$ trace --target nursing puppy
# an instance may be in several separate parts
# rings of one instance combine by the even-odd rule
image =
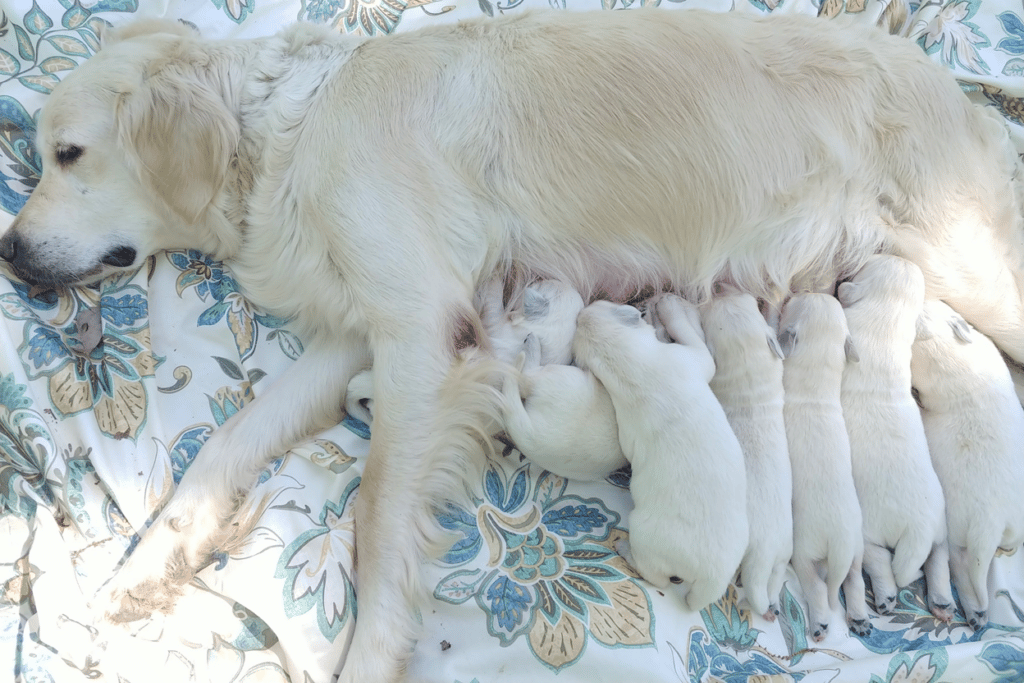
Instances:
[[[616,411],[621,449],[632,465],[631,491],[635,506],[629,517],[629,560],[649,583],[664,590],[672,584],[684,584],[685,603],[690,610],[700,610],[723,595],[742,559],[748,540],[743,457],[740,446],[708,384],[714,372],[714,363],[705,345],[696,308],[676,296],[668,294],[656,302],[656,313],[676,344],[661,343],[635,307],[597,301],[581,311],[573,347],[576,364],[594,374],[606,388]]]
[[[840,284],[837,293],[860,361],[847,364],[843,373],[841,400],[850,445],[854,479],[863,517],[864,549],[863,566],[872,583],[876,609],[886,615],[895,607],[899,587],[908,586],[925,565],[929,610],[946,623],[952,618],[954,607],[950,585],[943,490],[930,459],[927,439],[911,385],[911,352],[924,302],[925,282],[918,266],[896,256],[876,255],[851,280]]]
[[[868,26],[801,16],[654,10],[631,12],[526,12],[368,39],[301,24],[259,40],[204,40],[184,26],[148,21],[103,36],[101,49],[55,87],[39,117],[37,149],[44,171],[34,192],[0,241],[0,256],[23,281],[45,288],[85,284],[140,266],[149,255],[165,249],[198,249],[225,261],[249,302],[292,323],[306,351],[288,372],[211,436],[166,505],[96,603],[104,623],[132,621],[172,607],[180,591],[232,532],[231,515],[267,461],[340,420],[348,381],[373,358],[376,417],[356,508],[360,608],[339,683],[400,681],[415,639],[421,560],[441,539],[431,509],[454,490],[480,457],[473,422],[446,403],[466,392],[442,390],[465,347],[486,343],[472,294],[488,277],[523,271],[566,281],[588,301],[599,295],[622,301],[668,287],[702,299],[723,279],[761,298],[841,280],[883,246],[912,260],[923,269],[931,297],[946,300],[1018,361],[1024,361],[1024,174],[999,115],[970,104],[948,69],[931,62],[915,43]],[[491,419],[485,402],[478,421]]]
[[[540,340],[531,333],[517,361],[517,372],[506,377],[503,389],[504,399],[502,412],[505,432],[519,451],[531,461],[560,476],[580,480],[601,480],[628,463],[620,446],[615,410],[607,391],[591,372],[569,365],[541,364]]]
[[[793,566],[808,604],[808,631],[815,643],[823,640],[829,631],[829,611],[839,609],[839,589],[842,584],[846,600],[846,616],[850,629],[861,636],[870,633],[862,569],[863,544],[862,515],[852,474],[849,442],[840,400],[842,376],[848,361],[857,358],[839,301],[829,295],[812,293],[792,297],[784,306],[780,320],[780,345],[785,356],[783,377],[785,396],[784,413],[793,477]],[[824,569],[824,581],[818,570]]]
[[[521,307],[506,310],[503,305],[504,279],[494,276],[481,290],[482,301],[479,309],[482,323],[491,343],[496,358],[512,364],[523,349],[526,338],[531,334],[537,339],[540,355],[537,361],[542,365],[556,364],[567,365],[572,361],[572,343],[576,327],[576,317],[584,306],[583,299],[575,289],[565,282],[553,279],[541,279],[527,286],[522,293]]]
[[[976,630],[988,624],[988,573],[997,549],[1018,550],[1024,539],[1024,413],[1005,364],[992,341],[975,330],[943,302],[926,301],[921,334],[913,345],[912,378],[918,394],[932,462],[945,493],[951,571],[966,618]]]
[[[700,309],[704,333],[717,369],[709,385],[719,401],[742,448],[746,468],[747,500],[750,540],[741,568],[743,587],[754,611],[773,622],[779,611],[777,602],[793,548],[792,478],[783,411],[783,355],[775,334],[759,311],[757,299],[730,287],[723,289]]]
[[[527,336],[534,335],[538,342],[539,364],[567,364],[571,362],[571,348],[577,316],[584,304],[578,292],[566,283],[551,279],[541,279],[527,286],[520,293],[521,305],[507,310],[504,305],[504,278],[492,276],[474,296],[474,305],[479,313],[492,353],[497,359],[511,364],[523,348]],[[348,385],[345,404],[347,413],[370,426],[372,422],[373,390],[373,370],[363,370],[355,375]]]

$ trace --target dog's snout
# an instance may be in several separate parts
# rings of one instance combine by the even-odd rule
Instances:
[[[20,239],[17,232],[12,228],[6,232],[0,240],[0,258],[9,263],[13,263],[21,250]]]
[[[134,248],[126,246],[120,246],[111,250],[104,255],[101,260],[103,264],[115,267],[127,267],[132,265],[135,261],[137,253]]]

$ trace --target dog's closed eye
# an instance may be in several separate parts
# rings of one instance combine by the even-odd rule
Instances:
[[[55,153],[55,158],[58,164],[62,167],[66,167],[78,160],[84,152],[84,148],[77,145],[69,145],[56,148]]]

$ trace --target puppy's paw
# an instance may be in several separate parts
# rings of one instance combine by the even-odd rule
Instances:
[[[932,615],[938,620],[944,623],[950,623],[955,613],[955,605],[952,603],[933,603],[929,600],[929,609]]]
[[[822,642],[828,634],[828,624],[819,624],[816,626],[812,627],[810,635],[813,642],[818,643]]]
[[[876,608],[879,614],[888,616],[893,614],[898,600],[898,596],[894,595],[885,597],[880,602],[876,597]]]
[[[988,622],[987,611],[977,611],[979,612],[974,612],[968,616],[968,623],[976,632],[986,627]]]
[[[779,615],[779,609],[775,606],[770,606],[768,610],[761,615],[766,621],[770,622],[774,622]]]
[[[872,628],[870,621],[866,618],[862,619],[848,619],[848,623],[850,631],[859,637],[865,637],[871,634]]]

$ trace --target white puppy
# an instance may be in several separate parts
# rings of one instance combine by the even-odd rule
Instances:
[[[793,505],[794,541],[792,563],[809,606],[808,629],[813,640],[818,643],[827,636],[830,610],[838,609],[840,583],[845,591],[848,625],[861,636],[870,632],[861,567],[863,551],[862,515],[853,479],[848,438],[840,401],[842,375],[848,359],[856,357],[841,307],[836,299],[826,294],[810,293],[793,297],[784,306],[781,317],[779,342],[784,354],[785,419],[793,477]],[[825,581],[819,573],[819,568],[825,568]]]
[[[522,291],[522,306],[507,311],[503,304],[504,280],[494,276],[481,289],[480,316],[497,358],[512,364],[523,348],[527,335],[532,334],[538,339],[540,353],[539,364],[544,365],[553,364],[568,365],[572,359],[572,343],[575,332],[577,316],[584,306],[583,299],[575,289],[563,281],[551,279],[541,279],[529,285]]]
[[[592,372],[604,384],[614,404],[622,450],[632,464],[631,490],[635,506],[629,517],[631,562],[647,581],[664,590],[672,583],[686,584],[686,606],[696,612],[722,596],[742,559],[748,539],[743,458],[741,448],[708,384],[714,372],[714,363],[705,346],[696,309],[678,297],[669,294],[657,301],[657,314],[678,344],[662,344],[636,308],[602,301],[589,305],[580,315],[573,353],[579,366]]]
[[[505,379],[503,413],[505,432],[522,454],[540,466],[563,477],[580,480],[600,480],[628,463],[620,447],[615,411],[607,391],[591,372],[569,365],[541,364],[540,340],[532,333],[527,337],[524,351],[516,361],[519,372],[511,374]]]
[[[710,387],[718,399],[743,450],[746,467],[747,507],[750,530],[750,541],[741,566],[741,575],[746,595],[754,611],[773,621],[778,613],[777,601],[793,549],[792,478],[783,412],[783,355],[774,333],[758,309],[758,301],[752,296],[728,287],[701,308],[703,328],[716,368]]]
[[[924,564],[927,583],[929,608],[936,617],[947,622],[953,617],[954,604],[950,585],[943,490],[930,460],[927,440],[911,386],[911,352],[924,302],[925,284],[919,267],[894,255],[875,255],[850,281],[840,284],[836,293],[846,316],[849,331],[859,355],[859,362],[847,364],[843,375],[841,401],[850,444],[854,479],[863,515],[864,543],[863,567],[871,579],[876,609],[886,615],[896,606],[898,588],[910,585]]]
[[[975,630],[986,625],[989,598],[987,576],[997,548],[1016,549],[1024,542],[1024,467],[1021,448],[1024,443],[1024,414],[1005,363],[991,341],[971,327],[942,301],[928,301],[925,305],[921,333],[913,348],[912,370],[933,464],[945,491],[951,569],[965,616]]]

